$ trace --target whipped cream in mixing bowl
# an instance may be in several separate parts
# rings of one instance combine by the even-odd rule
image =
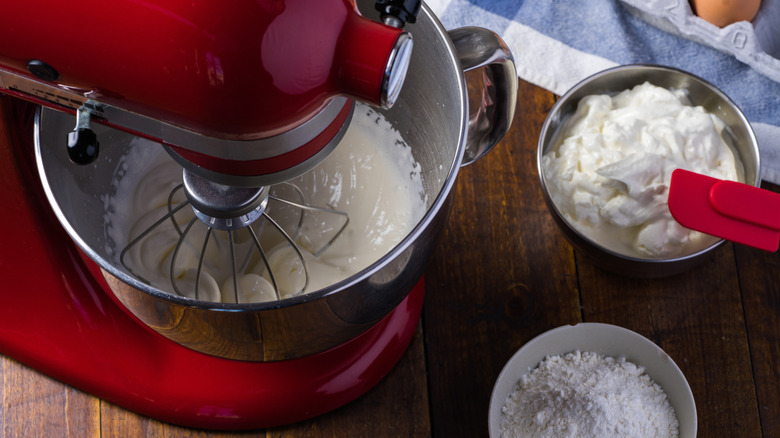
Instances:
[[[427,205],[419,164],[414,160],[411,149],[383,116],[364,105],[358,105],[351,124],[339,146],[321,163],[309,172],[291,181],[298,187],[309,205],[343,211],[349,215],[348,228],[317,258],[312,254],[327,244],[345,221],[342,215],[307,211],[299,228],[300,210],[270,199],[267,213],[291,234],[295,234],[308,270],[309,283],[305,289],[306,278],[300,258],[279,232],[267,223],[255,228],[282,298],[321,289],[356,274],[385,255],[405,237],[425,214]],[[176,256],[174,275],[180,295],[217,302],[249,302],[271,301],[277,299],[271,279],[247,230],[236,230],[233,245],[238,275],[234,282],[228,233],[223,231],[212,231],[204,258],[196,298],[195,283],[206,227],[197,220]],[[156,144],[137,137],[124,157],[114,178],[116,189],[106,204],[107,234],[115,247],[110,251],[117,259],[123,247],[167,212],[169,194],[182,180],[182,169]],[[154,287],[176,294],[171,284],[171,262],[179,233],[172,221],[167,220],[130,249],[125,257],[125,262],[131,270]],[[291,186],[282,184],[272,188],[272,195],[298,202],[303,201]],[[181,230],[195,214],[188,205],[174,215]],[[174,192],[171,205],[177,205],[186,199],[182,190]]]
[[[680,168],[722,179],[739,180],[742,170],[734,152],[724,139],[728,137],[723,121],[700,106],[691,106],[684,90],[670,90],[646,83],[614,95],[589,95],[580,101],[576,111],[564,125],[557,144],[545,153],[541,160],[546,183],[555,206],[568,222],[581,233],[616,253],[643,258],[670,258],[692,253],[710,246],[719,239],[682,227],[673,219],[668,208],[668,191],[673,170]]]

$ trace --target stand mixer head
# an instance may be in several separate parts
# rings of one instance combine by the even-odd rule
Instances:
[[[413,22],[420,2],[380,0],[375,7],[383,11],[384,21],[398,26],[389,26],[360,16],[353,0],[269,0],[233,3],[228,7],[218,2],[168,0],[151,3],[128,0],[112,1],[110,13],[99,0],[83,0],[41,7],[34,2],[17,2],[7,5],[0,23],[0,41],[14,42],[0,49],[0,91],[56,109],[78,114],[76,126],[67,143],[73,160],[88,163],[97,155],[99,140],[90,129],[91,120],[161,143],[184,168],[213,182],[229,186],[258,187],[281,182],[301,174],[322,160],[341,138],[348,123],[355,99],[388,109],[395,102],[406,74],[412,46],[411,35],[399,28],[407,21]],[[17,17],[33,17],[44,26],[32,25]]]
[[[379,0],[374,7],[382,13],[384,24],[361,17],[353,0],[304,1],[296,0],[274,0],[236,3],[227,8],[213,2],[158,1],[153,4],[127,0],[112,3],[108,16],[96,1],[86,0],[53,8],[37,8],[33,2],[18,2],[3,17],[34,16],[53,25],[40,28],[24,26],[9,19],[0,24],[0,41],[19,42],[0,50],[0,90],[64,112],[76,112],[76,128],[67,135],[67,150],[73,163],[88,164],[97,158],[100,140],[91,128],[94,121],[158,142],[183,168],[183,189],[188,203],[209,231],[202,246],[205,253],[211,230],[223,230],[231,236],[243,227],[250,233],[263,260],[267,259],[250,225],[260,218],[273,225],[295,250],[305,272],[307,268],[294,232],[290,235],[264,212],[269,202],[285,202],[300,208],[300,221],[307,211],[317,210],[346,218],[334,238],[341,234],[349,220],[343,212],[309,205],[301,195],[289,200],[270,196],[270,185],[282,183],[309,170],[324,159],[341,140],[349,124],[356,99],[385,109],[393,105],[404,81],[412,49],[412,35],[400,29],[408,21],[414,22],[420,1]],[[64,17],[77,17],[90,25],[62,30],[56,23],[71,22]],[[172,220],[181,237],[177,251],[186,238],[172,212],[160,221]],[[277,298],[280,292],[267,261],[266,267]],[[195,297],[199,288],[200,274],[195,278]],[[158,223],[141,233],[140,238],[152,231]],[[172,274],[172,289],[180,291]],[[238,284],[233,283],[238,303]]]

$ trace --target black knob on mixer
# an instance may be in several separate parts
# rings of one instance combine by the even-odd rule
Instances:
[[[421,6],[421,0],[376,0],[375,9],[380,12],[381,19],[384,23],[401,29],[407,22],[414,23]]]
[[[68,134],[68,156],[72,163],[83,165],[89,164],[93,162],[97,159],[99,150],[99,143],[96,134],[90,128],[77,128]]]
[[[99,151],[99,144],[96,134],[91,129],[91,114],[88,108],[83,106],[77,110],[77,123],[73,131],[68,134],[67,145],[67,149],[69,158],[74,164],[84,165],[92,163],[97,159]]]
[[[27,64],[28,71],[40,79],[47,81],[54,81],[58,79],[59,75],[57,71],[52,67],[48,64],[43,61],[33,59],[35,60],[30,60]]]

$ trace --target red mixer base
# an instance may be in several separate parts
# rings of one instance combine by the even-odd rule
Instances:
[[[133,321],[104,291],[104,284],[94,279],[75,246],[53,216],[30,165],[21,154],[14,154],[9,144],[0,141],[0,204],[6,209],[0,217],[0,227],[8,231],[0,244],[0,275],[3,285],[0,291],[0,352],[55,378],[118,405],[147,416],[183,426],[214,429],[256,429],[291,423],[319,415],[352,401],[370,389],[390,371],[406,349],[416,329],[423,302],[424,289],[422,279],[404,301],[373,328],[349,342],[325,352],[299,359],[268,363],[241,362],[212,357],[181,347]]]

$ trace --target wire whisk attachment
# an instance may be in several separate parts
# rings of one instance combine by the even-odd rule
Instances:
[[[143,282],[178,295],[206,301],[242,303],[279,300],[303,293],[311,283],[307,257],[320,257],[343,234],[349,223],[348,213],[333,208],[314,206],[307,203],[303,191],[293,183],[283,183],[272,187],[249,188],[222,186],[185,171],[182,184],[177,185],[169,192],[166,205],[151,212],[132,231],[134,236],[120,253],[120,262],[127,271]]]

